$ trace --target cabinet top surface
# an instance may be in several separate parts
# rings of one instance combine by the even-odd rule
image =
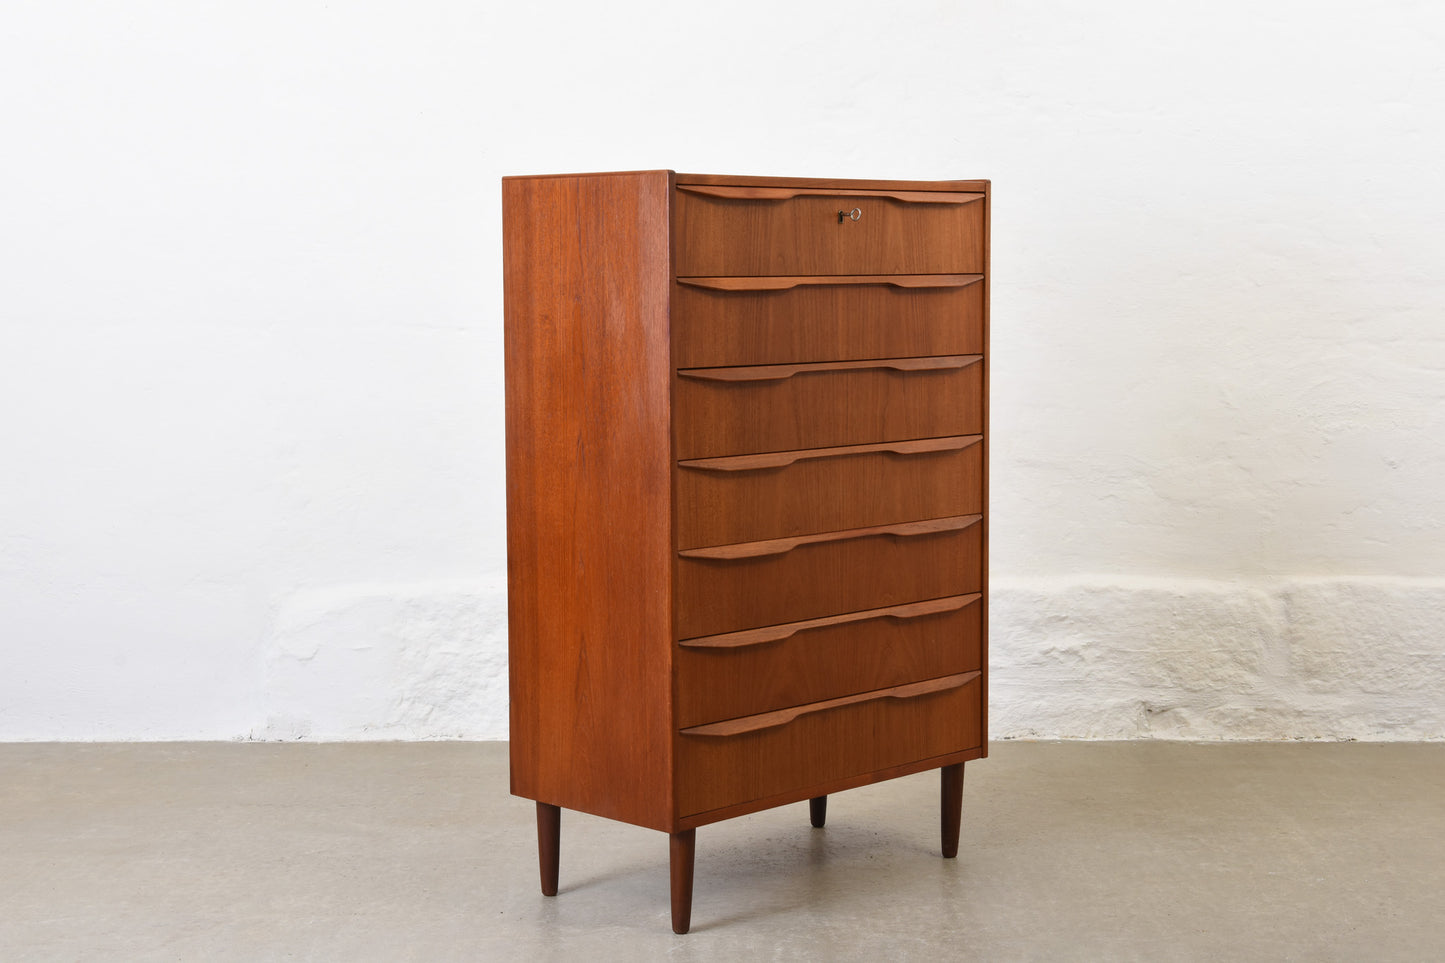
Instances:
[[[671,174],[679,185],[830,188],[835,189],[856,190],[966,191],[971,192],[986,191],[991,183],[985,179],[957,180],[890,180],[788,177],[676,173],[664,170],[655,173]],[[625,172],[586,172],[534,175],[513,175],[502,180],[549,178],[598,177],[613,175],[632,175],[649,172],[629,171]]]

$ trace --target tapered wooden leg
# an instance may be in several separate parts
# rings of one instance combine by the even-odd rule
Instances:
[[[695,846],[695,828],[670,834],[670,863],[672,927],[675,934],[685,934],[689,931],[692,901]]]
[[[953,858],[957,856],[960,834],[962,795],[964,780],[964,763],[959,763],[941,767],[941,820],[942,852],[943,858]]]
[[[811,825],[817,828],[822,828],[825,824],[826,819],[827,801],[828,796],[824,795],[819,797],[811,798],[809,801],[810,817]]]
[[[539,859],[542,892],[544,896],[555,896],[558,888],[560,840],[560,807],[538,802],[536,804]]]

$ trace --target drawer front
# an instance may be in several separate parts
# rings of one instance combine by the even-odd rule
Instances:
[[[675,366],[697,367],[974,354],[984,351],[983,314],[985,288],[978,274],[829,280],[825,278],[712,278],[681,282],[674,287],[673,312]]]
[[[790,188],[746,188],[683,186],[675,193],[676,273],[678,277],[721,276],[937,274],[982,273],[984,261],[985,206],[982,193],[819,191]]]
[[[679,552],[676,574],[675,614],[678,638],[686,639],[979,591],[982,583],[983,523],[972,515],[856,530]]]
[[[679,459],[805,449],[981,433],[983,429],[983,364],[977,355],[678,370],[675,388],[676,451]]]
[[[982,512],[983,452],[980,435],[682,461],[676,472],[676,523],[678,547],[685,549],[875,526],[892,523]]]
[[[981,669],[982,600],[975,593],[679,642],[675,655],[677,679],[677,725],[686,727],[805,704],[867,691]]]
[[[982,743],[982,684],[974,672],[808,706],[680,731],[677,752],[677,805],[679,815],[686,816],[742,802],[823,785],[831,781],[977,747]]]

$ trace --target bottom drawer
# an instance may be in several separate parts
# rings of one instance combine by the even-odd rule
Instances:
[[[679,816],[688,816],[912,762],[977,747],[982,744],[982,686],[978,671],[681,730],[677,750],[678,780],[676,794]]]

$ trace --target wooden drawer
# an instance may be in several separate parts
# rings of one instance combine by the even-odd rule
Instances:
[[[985,206],[982,193],[910,191],[876,191],[687,185],[678,187],[675,196],[676,276],[716,276],[940,274],[982,273],[984,268]],[[857,219],[839,214],[857,210]]]
[[[983,429],[983,365],[978,355],[692,369],[679,369],[675,389],[676,458],[682,459],[839,446],[980,433]]]
[[[677,678],[677,725],[684,728],[913,682],[980,669],[983,604],[978,594],[955,596],[679,642],[674,661]]]
[[[982,739],[982,688],[978,672],[972,672],[681,730],[677,751],[677,812],[684,816],[811,787],[824,787],[832,781],[980,746]]]
[[[983,448],[981,436],[971,435],[853,446],[680,461],[676,475],[676,524],[678,547],[684,549],[815,533],[982,512]]]
[[[973,354],[984,351],[984,286],[981,275],[853,276],[849,277],[707,278],[684,279],[674,286],[672,314],[675,364],[677,368]]]
[[[681,551],[676,570],[675,618],[678,638],[685,639],[979,591],[982,583],[983,524],[975,514],[846,531]]]

